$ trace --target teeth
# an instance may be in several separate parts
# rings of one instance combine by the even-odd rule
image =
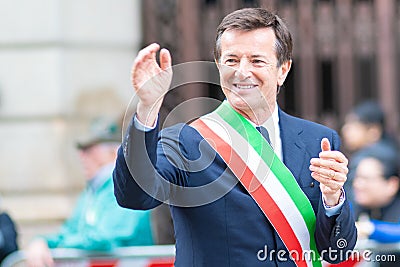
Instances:
[[[239,89],[250,89],[254,87],[254,85],[237,85],[235,86]]]

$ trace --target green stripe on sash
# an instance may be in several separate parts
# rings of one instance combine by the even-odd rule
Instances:
[[[314,236],[315,230],[316,216],[309,200],[300,187],[290,171],[273,151],[272,147],[268,144],[264,138],[254,127],[249,121],[231,107],[227,101],[225,101],[213,112],[215,112],[240,134],[256,151],[274,174],[285,189],[295,204],[302,216],[306,224],[310,237],[310,249],[316,253],[316,257],[319,258],[319,254],[317,250]],[[313,266],[321,266],[321,262],[313,262]]]

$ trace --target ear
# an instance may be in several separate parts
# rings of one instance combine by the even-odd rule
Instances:
[[[219,71],[220,71],[220,62],[216,59],[214,57],[214,61]]]
[[[282,86],[291,68],[292,60],[288,60],[281,65],[278,70],[278,78],[277,83],[278,86]]]
[[[377,124],[372,124],[374,125],[369,126],[367,130],[367,134],[371,140],[372,142],[376,142],[376,141],[380,140],[383,134],[383,130],[381,126]]]
[[[391,197],[396,195],[398,192],[400,188],[400,178],[396,176],[392,176],[387,180],[388,186],[388,193],[389,193]]]

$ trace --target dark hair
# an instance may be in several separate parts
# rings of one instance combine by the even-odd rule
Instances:
[[[263,8],[244,8],[233,12],[224,17],[217,29],[216,38],[214,49],[214,56],[217,61],[220,59],[221,53],[221,47],[220,40],[223,33],[228,30],[234,30],[249,31],[261,28],[272,28],[274,31],[276,39],[275,46],[276,54],[278,61],[278,67],[292,58],[292,47],[293,47],[291,34],[285,24],[278,16]]]
[[[362,123],[367,124],[377,124],[381,126],[383,129],[385,126],[385,116],[384,112],[382,108],[377,102],[372,100],[368,100],[368,101],[363,102],[355,107],[352,112]]]
[[[399,157],[398,153],[395,153],[387,147],[382,146],[378,146],[363,155],[363,159],[370,158],[372,158],[378,161],[382,164],[383,170],[383,175],[385,179],[389,179],[390,177],[395,176],[399,177],[399,172],[400,168],[399,163]]]

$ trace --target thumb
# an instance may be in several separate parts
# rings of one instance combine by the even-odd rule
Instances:
[[[330,143],[328,139],[327,138],[323,138],[321,141],[321,150],[324,151],[330,151],[331,149]]]
[[[172,61],[170,52],[167,49],[163,48],[160,52],[160,66],[162,70],[165,70],[171,67]]]

